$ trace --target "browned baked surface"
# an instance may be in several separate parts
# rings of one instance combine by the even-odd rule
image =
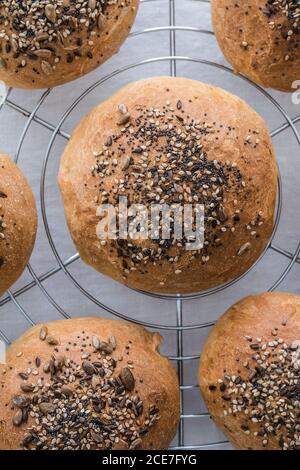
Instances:
[[[299,19],[300,8],[296,0],[211,0],[213,25],[219,45],[228,61],[232,64],[235,71],[245,75],[261,85],[284,91],[293,91],[292,85],[294,81],[298,80],[300,75]]]
[[[15,282],[24,270],[32,251],[35,241],[37,226],[37,215],[34,197],[31,189],[21,171],[11,159],[5,155],[0,153],[0,296]]]
[[[128,34],[136,16],[139,0],[86,0],[78,2],[67,0],[56,2],[48,0],[39,0],[35,2],[11,0],[4,0],[0,6],[0,33],[2,39],[0,53],[0,78],[10,86],[25,88],[43,88],[56,86],[78,78],[96,68],[116,53]]]
[[[43,449],[134,449],[166,449],[176,433],[179,417],[179,387],[175,371],[167,359],[157,352],[162,339],[158,334],[151,334],[141,327],[125,322],[96,318],[82,318],[52,322],[31,328],[8,348],[7,355],[7,364],[0,367],[0,449],[38,448]],[[44,431],[45,441],[41,440]]]
[[[245,298],[228,310],[211,331],[202,352],[199,373],[199,378],[202,394],[209,411],[216,423],[235,446],[240,449],[269,450],[292,449],[300,449],[299,403],[300,393],[300,363],[299,359],[300,345],[300,296],[284,293],[266,293]]]
[[[62,157],[59,175],[59,183],[69,229],[82,259],[99,271],[131,287],[148,291],[173,292],[194,292],[210,288],[232,279],[244,272],[252,265],[266,246],[272,232],[277,186],[277,168],[271,140],[265,122],[242,100],[220,89],[182,78],[159,77],[128,85],[89,113],[75,131]],[[205,245],[202,250],[188,251],[184,242],[159,245],[149,240],[111,240],[104,244],[96,237],[96,229],[99,219],[95,214],[101,202],[117,205],[119,196],[127,196],[129,206],[133,203],[141,203],[147,206],[163,201],[168,204],[199,203],[205,206]]]

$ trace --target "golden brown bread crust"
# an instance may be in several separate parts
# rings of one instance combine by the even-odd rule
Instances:
[[[286,435],[287,430],[284,426],[281,431],[276,429],[276,436],[270,434],[266,437],[256,436],[252,433],[261,431],[259,424],[249,421],[244,413],[224,415],[224,411],[228,410],[231,402],[225,400],[228,387],[221,390],[221,382],[217,383],[220,378],[222,382],[224,375],[240,377],[247,382],[257,364],[250,358],[256,353],[257,339],[261,339],[261,345],[268,342],[279,341],[279,345],[275,349],[276,353],[284,342],[288,347],[295,342],[299,344],[300,296],[284,293],[265,293],[260,295],[251,296],[242,300],[228,310],[217,323],[211,331],[202,352],[199,373],[199,381],[203,398],[213,419],[232,443],[239,449],[270,450],[278,450],[283,447],[280,443],[280,434]],[[284,373],[280,372],[274,383],[279,386],[279,381]],[[292,404],[295,398],[290,398]],[[274,425],[271,418],[269,423]],[[297,411],[295,411],[295,418],[297,418]],[[265,351],[272,350],[267,347]],[[252,337],[252,343],[248,339]],[[249,361],[250,367],[246,366]]]
[[[7,364],[0,367],[0,402],[0,450],[20,449],[20,443],[24,438],[27,428],[35,422],[29,415],[28,423],[17,427],[11,423],[17,409],[11,410],[11,398],[16,395],[21,394],[32,397],[33,393],[25,394],[20,389],[21,384],[35,383],[44,377],[45,382],[52,383],[49,374],[43,372],[44,366],[54,354],[57,359],[61,355],[80,365],[85,359],[85,355],[89,355],[88,361],[104,361],[104,357],[113,357],[116,361],[115,373],[110,378],[117,377],[121,370],[129,364],[135,379],[135,386],[131,394],[139,397],[143,404],[143,414],[139,417],[141,429],[148,415],[149,407],[153,405],[158,408],[160,418],[148,432],[141,436],[142,440],[138,447],[145,449],[163,449],[168,447],[176,432],[179,418],[179,388],[176,373],[168,360],[159,354],[158,349],[162,339],[159,334],[148,333],[144,328],[126,322],[97,318],[81,318],[77,319],[57,321],[45,324],[48,336],[58,341],[58,346],[49,345],[47,341],[40,341],[41,325],[30,329],[11,345],[7,351]],[[102,356],[94,351],[92,336],[106,342],[113,335],[116,342],[116,349],[108,356]],[[27,372],[29,368],[33,369],[26,382],[20,379],[19,373]],[[78,384],[78,380],[69,384],[74,390]],[[35,362],[37,356],[42,364],[37,368]],[[121,449],[120,442],[112,447]],[[39,375],[34,375],[37,370]]]
[[[253,264],[264,249],[272,233],[277,187],[277,168],[272,143],[264,121],[242,100],[220,89],[205,85],[199,82],[182,78],[159,77],[130,84],[91,111],[77,127],[62,157],[59,175],[59,183],[70,233],[82,259],[97,270],[130,287],[146,291],[155,291],[175,293],[200,291],[214,287],[230,280],[243,273]],[[116,158],[119,148],[123,149],[110,175],[106,175],[98,185],[98,177],[91,170],[95,165],[95,156],[111,136],[115,136],[120,133],[118,107],[121,103],[126,105],[131,114],[131,122],[141,115],[143,107],[163,109],[170,108],[174,110],[166,113],[173,115],[172,125],[176,132],[188,131],[186,125],[176,117],[180,114],[188,122],[192,119],[200,123],[194,133],[201,144],[196,150],[193,162],[202,167],[201,152],[206,152],[208,160],[204,170],[211,169],[216,159],[225,172],[229,161],[229,174],[237,169],[242,176],[229,187],[220,187],[224,196],[223,205],[227,214],[225,227],[218,225],[213,234],[208,230],[207,236],[219,237],[207,251],[193,258],[191,252],[176,246],[171,251],[173,259],[180,258],[171,264],[166,258],[155,263],[151,261],[129,272],[124,269],[123,247],[117,251],[112,243],[102,246],[96,235],[96,227],[99,220],[95,214],[99,205],[101,192],[106,191],[110,196],[116,185],[116,181],[129,180],[128,190],[119,194],[127,195],[129,199],[139,198],[139,202],[149,205],[149,184],[141,182],[137,191],[132,184],[133,174],[141,169],[141,155],[132,150],[130,129],[115,143],[104,151],[114,153],[112,160]],[[172,164],[173,176],[166,176],[169,186],[181,178],[180,167],[186,174],[190,163],[187,158],[183,164],[179,163],[184,152],[177,154],[178,163]],[[156,158],[160,151],[159,146],[149,138],[149,146],[145,154],[150,170],[157,167]],[[199,175],[199,181],[188,181],[195,197],[200,200],[204,184]],[[124,169],[124,157],[130,155],[131,163],[128,169]],[[139,244],[145,249],[150,247],[143,239]],[[154,178],[149,180],[156,190]],[[211,257],[203,261],[203,254]],[[192,177],[198,174],[196,169],[192,173]],[[209,176],[208,184],[214,186]],[[177,201],[175,193],[173,202]],[[178,181],[184,186],[185,182]]]
[[[29,259],[35,242],[37,227],[37,212],[34,197],[31,189],[27,181],[15,163],[8,157],[0,152],[0,296],[17,280],[24,270]]]
[[[18,37],[18,30],[12,27],[11,18],[19,18],[18,14],[6,13],[4,6],[0,7],[0,11],[8,21],[7,27],[0,24],[0,31],[7,35],[7,40],[2,40],[2,52],[0,51],[0,79],[10,86],[24,88],[45,88],[57,86],[81,77],[94,69],[103,63],[119,50],[120,46],[125,40],[134,22],[139,4],[139,0],[118,0],[108,1],[98,26],[98,15],[95,20],[89,18],[91,10],[90,5],[95,4],[98,9],[99,0],[88,0],[80,7],[87,10],[80,17],[79,26],[74,24],[78,16],[77,12],[68,15],[70,24],[59,28],[55,22],[53,27],[55,32],[60,31],[60,35],[50,42],[47,38],[43,41],[37,41],[42,52],[37,55],[36,51],[32,50],[33,44],[23,52],[19,52],[14,38]],[[52,7],[53,3],[46,0],[39,0],[44,4],[40,14],[41,18],[46,7],[49,3]],[[64,0],[64,7],[70,6],[70,0]],[[64,36],[64,30],[71,30],[69,36]],[[36,28],[40,35],[45,32],[40,28]],[[51,23],[47,22],[47,30],[51,30]],[[85,25],[84,19],[89,21],[89,26]],[[20,8],[19,1],[16,8]],[[71,6],[74,10],[74,2]],[[61,17],[60,13],[57,18]]]
[[[293,30],[293,22],[286,19],[281,10],[270,16],[265,13],[271,9],[271,5],[267,8],[267,0],[211,0],[212,16],[214,31],[220,47],[226,58],[232,65],[235,71],[248,77],[263,86],[289,92],[293,91],[292,85],[294,81],[298,80],[300,75],[300,60],[299,31],[295,32],[288,42],[286,38],[289,31]],[[274,23],[273,28],[269,23]],[[279,30],[278,25],[283,25]]]

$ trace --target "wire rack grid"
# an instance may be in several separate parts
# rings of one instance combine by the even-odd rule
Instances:
[[[85,297],[108,315],[132,321],[171,336],[175,343],[175,354],[169,354],[170,360],[174,361],[178,371],[181,393],[181,418],[177,437],[171,449],[226,448],[227,441],[218,433],[219,439],[199,444],[206,430],[208,415],[204,408],[201,413],[185,413],[186,393],[191,392],[199,393],[195,378],[190,384],[186,384],[185,369],[192,361],[195,370],[200,355],[186,353],[184,347],[184,334],[190,331],[197,334],[203,330],[205,334],[214,321],[184,321],[183,306],[187,302],[196,301],[200,310],[204,299],[225,291],[248,276],[249,272],[229,283],[206,292],[183,296],[159,295],[139,292],[143,303],[147,298],[155,310],[157,304],[162,309],[165,301],[172,305],[173,321],[166,322],[163,316],[156,321],[143,320],[137,315],[132,315],[114,307],[104,300],[90,292],[70,269],[76,263],[81,266],[78,254],[71,254],[68,258],[63,257],[57,245],[49,217],[49,204],[47,197],[49,173],[48,169],[55,147],[56,138],[62,139],[65,145],[71,133],[63,128],[68,118],[84,99],[96,90],[103,88],[110,80],[117,78],[121,87],[122,83],[122,75],[128,71],[159,63],[167,64],[170,76],[176,76],[179,63],[185,63],[213,67],[216,72],[234,74],[229,67],[213,61],[200,58],[195,56],[177,55],[177,34],[194,33],[201,40],[213,36],[211,30],[177,24],[177,12],[178,2],[197,3],[199,7],[210,2],[206,0],[141,0],[142,4],[154,4],[159,1],[167,3],[169,23],[165,26],[143,28],[132,32],[129,39],[149,34],[153,35],[164,32],[168,35],[169,54],[164,56],[150,57],[134,63],[123,64],[84,89],[63,114],[56,125],[42,115],[43,107],[53,90],[47,90],[40,96],[30,111],[19,102],[10,98],[13,90],[9,89],[1,108],[3,114],[8,107],[26,118],[15,152],[15,160],[18,161],[26,139],[33,124],[50,131],[50,138],[44,149],[44,158],[40,176],[40,197],[41,215],[46,238],[56,264],[47,271],[40,273],[30,264],[28,265],[29,281],[14,290],[10,290],[0,301],[0,306],[2,311],[10,304],[14,305],[27,324],[34,325],[36,320],[32,315],[30,309],[23,307],[22,296],[31,292],[35,287],[39,289],[45,302],[57,311],[59,317],[70,318],[72,312],[66,309],[47,286],[47,282],[61,275],[65,276],[70,284],[76,288],[78,295]],[[279,190],[277,214],[272,239],[257,264],[270,253],[282,256],[286,261],[281,271],[271,283],[268,290],[273,291],[279,287],[291,271],[300,261],[300,238],[292,251],[275,244],[275,237],[281,220],[283,200],[283,186],[280,176],[278,183]],[[243,77],[238,78],[253,88],[282,116],[282,123],[272,133],[273,139],[285,131],[291,132],[298,148],[300,144],[300,137],[296,127],[300,119],[300,115],[292,119],[279,103],[265,90]],[[199,435],[199,442],[193,446],[189,437],[185,431],[192,421],[198,423],[194,427]],[[4,320],[0,319],[0,336],[8,345],[11,339],[4,328]]]

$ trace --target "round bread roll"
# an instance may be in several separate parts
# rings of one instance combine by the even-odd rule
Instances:
[[[24,270],[32,252],[35,241],[37,228],[37,212],[34,197],[31,189],[27,181],[15,163],[8,157],[0,152],[0,297],[17,280]]]
[[[226,58],[232,65],[235,71],[244,75],[263,86],[285,91],[293,91],[293,82],[299,79],[300,73],[300,45],[299,41],[300,33],[300,8],[298,0],[211,0],[213,25],[217,40]]]
[[[0,387],[0,449],[9,450],[29,449],[34,450],[100,450],[163,449],[168,447],[176,432],[179,418],[179,388],[176,373],[168,360],[159,354],[158,349],[162,339],[160,335],[147,332],[144,328],[125,322],[96,318],[82,318],[52,322],[31,328],[8,348],[6,365],[0,366]]]
[[[82,259],[99,271],[130,287],[145,291],[175,293],[195,292],[214,287],[232,279],[244,272],[255,262],[266,246],[272,233],[277,187],[277,168],[270,136],[263,120],[242,100],[220,89],[182,78],[159,77],[141,81],[127,86],[90,112],[75,131],[62,157],[59,175],[59,182],[69,229]],[[205,220],[205,241],[202,249],[195,244],[189,245],[185,236],[178,238],[171,225],[169,238],[163,238],[161,232],[154,240],[150,230],[139,234],[130,229],[130,210],[134,204],[142,204],[150,214],[153,206],[158,203],[170,206],[176,204],[185,210],[184,204],[191,204],[196,211],[198,205],[204,206]],[[98,223],[102,223],[98,206],[109,203],[120,215],[119,204],[120,196],[127,197],[128,215],[128,238],[117,232],[114,239],[99,236]],[[149,239],[142,238],[145,232]],[[139,240],[134,235],[141,235]]]
[[[73,80],[91,71],[111,57],[116,52],[127,37],[136,16],[139,0],[40,0],[36,1],[26,0],[2,0],[0,7],[0,35],[1,39],[0,58],[0,79],[10,86],[25,88],[44,88],[53,87]]]
[[[200,386],[204,400],[213,419],[236,448],[246,450],[300,450],[300,415],[299,411],[300,385],[300,296],[285,293],[267,293],[245,298],[228,310],[212,329],[202,352],[199,373]]]

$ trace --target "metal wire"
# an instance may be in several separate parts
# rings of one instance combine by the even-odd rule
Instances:
[[[197,449],[222,446],[228,441],[222,441],[195,446],[191,446],[185,436],[185,423],[193,419],[207,418],[208,413],[190,414],[184,414],[184,393],[198,388],[197,384],[184,385],[184,369],[186,361],[199,361],[199,355],[186,355],[184,351],[183,332],[206,328],[213,326],[213,322],[199,323],[191,325],[185,325],[183,321],[183,302],[193,299],[199,299],[216,293],[231,286],[247,275],[250,270],[238,278],[214,289],[191,295],[171,295],[140,293],[156,299],[175,301],[174,306],[176,325],[169,325],[139,321],[123,312],[119,312],[97,299],[81,285],[69,271],[71,265],[80,259],[77,253],[66,259],[62,259],[55,245],[47,216],[47,206],[45,194],[45,186],[47,175],[47,168],[53,145],[58,135],[67,141],[71,137],[63,128],[66,119],[84,98],[95,89],[114,77],[119,76],[126,71],[149,64],[160,62],[170,62],[170,76],[176,76],[178,62],[192,62],[228,72],[233,73],[231,69],[215,62],[205,60],[195,57],[178,56],[176,50],[176,35],[177,31],[206,35],[213,35],[212,31],[176,24],[176,4],[178,0],[165,0],[169,6],[169,24],[163,27],[152,27],[142,30],[134,31],[130,34],[131,38],[145,34],[153,34],[163,31],[169,31],[169,57],[154,57],[135,63],[124,66],[103,77],[83,92],[66,111],[56,126],[39,115],[40,109],[51,93],[50,89],[44,92],[31,112],[26,109],[20,103],[16,103],[10,98],[11,94],[9,90],[0,110],[8,107],[23,115],[27,120],[17,146],[14,160],[18,160],[25,139],[32,124],[35,123],[51,131],[51,137],[46,151],[41,174],[40,185],[40,199],[44,226],[49,244],[57,264],[42,275],[38,275],[29,263],[28,270],[32,280],[14,292],[10,291],[0,302],[0,308],[12,301],[22,316],[30,325],[34,325],[34,321],[18,300],[24,293],[37,286],[50,304],[65,318],[69,318],[70,314],[63,309],[50,294],[44,286],[44,282],[61,272],[65,274],[71,283],[84,295],[90,300],[113,316],[138,323],[153,329],[172,332],[176,337],[176,355],[169,358],[176,362],[180,382],[181,398],[181,415],[177,445],[173,449]],[[274,240],[280,221],[282,206],[282,184],[280,176],[278,183],[279,191],[277,213],[271,241],[257,263],[270,251],[281,255],[288,260],[288,264],[275,282],[268,290],[272,291],[277,289],[295,264],[300,262],[300,239],[297,249],[292,253],[274,244]],[[294,125],[300,121],[299,115],[293,121],[281,106],[268,92],[244,77],[240,77],[261,94],[280,112],[283,118],[283,124],[272,132],[272,138],[288,129],[292,131],[300,147],[300,137]],[[9,344],[10,340],[0,328],[0,338]],[[209,3],[209,0],[186,0],[200,3]],[[142,3],[155,2],[159,0],[141,0]]]

